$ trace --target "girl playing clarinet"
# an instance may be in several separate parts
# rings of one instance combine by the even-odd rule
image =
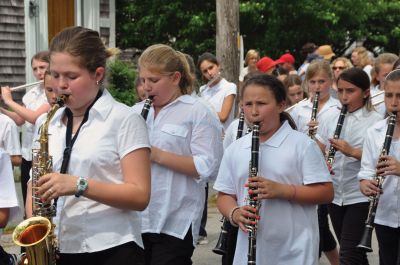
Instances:
[[[365,131],[378,121],[381,120],[380,114],[373,110],[370,100],[370,82],[367,74],[361,68],[350,68],[339,75],[337,83],[337,89],[338,97],[342,104],[342,113],[344,116],[344,122],[339,122],[340,110],[335,110],[337,114],[335,120],[337,123],[332,122],[320,130],[320,134],[327,148],[334,148],[333,154],[332,177],[334,186],[335,196],[332,204],[328,205],[328,208],[334,230],[340,246],[339,251],[340,264],[346,265],[357,264],[369,264],[365,252],[356,247],[360,241],[362,235],[364,224],[368,211],[368,204],[367,199],[359,190],[359,182],[357,177],[361,164],[361,158],[363,145],[364,141]],[[338,135],[334,137],[338,126],[341,126]],[[347,108],[347,113],[344,112],[343,108]]]
[[[219,211],[236,226],[240,227],[234,260],[234,264],[246,264],[248,235],[246,226],[254,224],[251,219],[258,220],[257,243],[257,264],[272,264],[276,265],[295,264],[314,265],[318,264],[318,222],[316,204],[330,202],[333,197],[333,190],[329,174],[325,162],[317,144],[305,135],[292,129],[293,124],[285,111],[286,94],[282,83],[275,77],[267,75],[257,75],[244,82],[242,99],[243,109],[247,120],[252,124],[256,122],[260,123],[259,138],[259,166],[257,176],[249,178],[249,162],[251,155],[252,133],[244,136],[231,144],[224,154],[214,188],[219,191],[217,203]],[[250,187],[261,204],[258,215],[255,214],[255,209],[247,205],[247,199]]]
[[[151,146],[151,168],[152,180],[150,204],[142,215],[142,233],[145,249],[145,264],[150,265],[187,265],[192,264],[191,258],[197,238],[199,223],[199,217],[203,209],[204,199],[204,183],[209,177],[216,176],[222,153],[221,125],[212,109],[201,99],[190,96],[192,90],[194,79],[190,71],[185,55],[166,45],[159,44],[148,47],[138,60],[140,78],[149,97],[153,97],[153,104],[148,114],[147,121]],[[143,109],[143,102],[133,106],[138,113]]]
[[[391,142],[389,154],[381,155],[382,151],[382,146],[384,142],[388,126],[388,118],[377,123],[368,130],[365,140],[362,156],[361,165],[361,169],[358,175],[360,182],[360,188],[362,193],[367,196],[375,196],[378,192],[382,192],[379,201],[375,217],[375,229],[379,247],[379,259],[381,265],[394,265],[400,264],[400,194],[399,190],[400,184],[400,116],[398,113],[400,109],[400,70],[394,70],[388,74],[384,82],[384,86],[385,96],[384,100],[386,109],[388,113],[396,113],[397,116]],[[376,185],[378,184],[374,178],[377,175],[385,177],[381,191]]]

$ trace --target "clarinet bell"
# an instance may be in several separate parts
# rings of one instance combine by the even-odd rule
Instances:
[[[227,220],[224,219],[223,224],[221,228],[221,232],[220,233],[219,238],[216,245],[212,251],[216,254],[221,255],[226,255],[227,251],[228,229],[227,231]]]
[[[364,250],[367,252],[371,252],[373,251],[371,245],[373,228],[374,227],[370,226],[367,225],[364,230],[364,232],[360,242],[356,247]]]

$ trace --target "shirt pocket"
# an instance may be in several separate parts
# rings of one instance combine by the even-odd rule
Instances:
[[[178,137],[185,138],[188,134],[188,129],[185,127],[180,125],[170,124],[164,124],[161,130],[163,132],[169,135]]]

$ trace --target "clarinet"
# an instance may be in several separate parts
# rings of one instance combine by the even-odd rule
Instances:
[[[320,92],[316,92],[313,100],[313,104],[311,116],[311,121],[316,121],[316,119],[318,111],[319,100]],[[317,129],[309,129],[308,134],[308,136],[312,138],[313,139],[315,138],[316,130]]]
[[[143,120],[147,120],[147,117],[152,103],[153,99],[154,96],[149,96],[145,101],[141,114],[141,116],[145,119]]]
[[[250,161],[249,178],[257,176],[258,172],[259,148],[259,132],[260,126],[258,122],[253,124],[252,131],[251,159]],[[248,265],[256,265],[256,245],[257,229],[258,219],[250,219],[254,224],[245,225],[248,231]],[[256,209],[255,215],[258,215],[259,209],[261,205],[261,201],[257,200],[257,195],[251,192],[248,196],[249,207],[250,206]],[[249,190],[257,190],[253,186],[251,189],[249,186]]]
[[[239,120],[237,132],[237,136],[236,139],[238,139],[242,137],[243,133],[244,123],[244,119],[245,119],[243,110],[242,109],[239,115]]]
[[[372,234],[374,227],[374,221],[380,197],[380,191],[375,195],[370,196],[369,210],[365,224],[364,232],[360,242],[357,247],[362,249],[368,252],[372,252],[371,242]],[[395,113],[391,114],[388,120],[388,126],[383,146],[381,153],[381,155],[388,155],[394,131],[396,121],[397,113],[393,112]],[[374,180],[378,183],[377,186],[382,191],[382,186],[386,176],[374,175]]]
[[[347,113],[347,105],[343,105],[340,113],[338,121],[333,138],[334,139],[339,139],[343,125],[346,113]],[[337,150],[331,145],[328,150],[326,156],[326,162],[331,173],[332,175],[332,169],[334,161],[334,157]]]
[[[230,222],[226,218],[222,217],[221,222],[222,222],[221,231],[219,237],[219,238],[215,247],[212,251],[216,254],[221,255],[226,255],[228,246],[227,247],[228,235],[230,228],[231,230]],[[244,118],[245,120],[243,109],[240,113],[236,140],[242,137],[243,133],[244,123]]]

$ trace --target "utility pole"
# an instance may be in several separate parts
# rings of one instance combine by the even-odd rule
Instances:
[[[222,68],[222,74],[228,81],[233,82],[238,85],[238,79],[240,72],[240,64],[239,39],[239,0],[216,0],[216,16],[217,20],[216,31],[216,57],[220,60]]]

